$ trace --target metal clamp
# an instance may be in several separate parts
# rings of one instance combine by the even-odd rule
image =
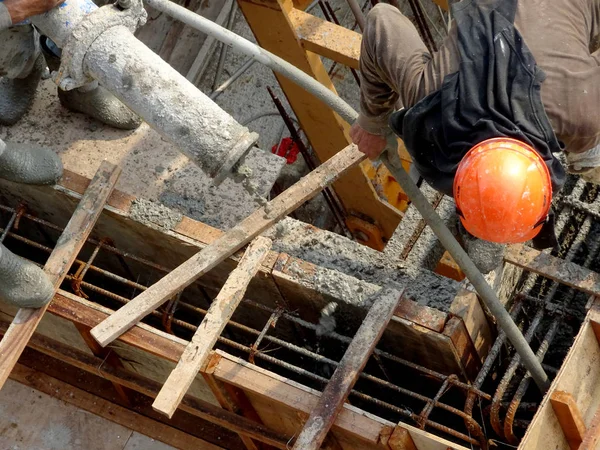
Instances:
[[[71,90],[85,85],[94,80],[84,71],[84,60],[89,48],[98,37],[111,28],[121,26],[128,28],[133,34],[138,28],[146,23],[147,15],[141,0],[129,0],[127,8],[120,7],[120,3],[103,6],[91,12],[78,24],[69,37],[62,51],[60,68],[54,75],[54,81],[63,90]]]

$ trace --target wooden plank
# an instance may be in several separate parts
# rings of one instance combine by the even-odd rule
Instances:
[[[413,440],[408,430],[400,426],[396,426],[393,431],[387,443],[391,450],[417,450]]]
[[[573,395],[569,393],[561,391],[555,391],[550,394],[550,401],[563,431],[571,449],[572,450],[577,450],[582,442],[586,431],[586,427]]]
[[[313,52],[337,62],[355,69],[359,69],[359,61],[362,36],[358,33],[349,29],[296,9],[293,9],[289,16],[291,22],[294,26],[297,34],[306,50]]]
[[[294,10],[293,0],[239,0],[238,4],[261,47],[279,56],[313,77],[335,93],[335,88],[319,55],[304,49],[290,17]],[[275,73],[276,78],[318,157],[322,163],[332,157],[351,142],[348,134],[349,124],[344,121],[330,108],[292,81],[281,75]],[[362,166],[373,166],[368,160],[360,167],[355,167],[332,185],[346,211],[355,215],[368,217],[381,229],[383,237],[390,239],[401,218],[401,213],[389,204],[381,200]]]
[[[482,363],[463,321],[463,320],[457,317],[452,317],[447,323],[442,334],[450,338],[452,345],[451,350],[455,355],[455,359],[460,362],[461,371],[465,374],[467,380],[471,381],[475,380],[479,372]]]
[[[449,316],[445,313],[436,309],[423,305],[421,305],[410,299],[402,297],[395,312],[395,316],[408,320],[433,331],[442,332]]]
[[[17,363],[9,378],[72,405],[127,428],[138,432],[169,445],[184,450],[217,450],[222,448],[208,442],[113,403],[43,373]]]
[[[487,355],[494,341],[494,336],[487,320],[487,318],[476,294],[470,291],[462,290],[455,298],[450,307],[450,312],[463,320],[479,358],[483,362]]]
[[[129,345],[173,362],[178,362],[187,342],[174,336],[169,335],[148,325],[141,323],[124,334],[120,340]],[[109,316],[111,310],[84,300],[64,291],[59,291],[55,296],[49,307],[49,312],[78,324],[93,328]]]
[[[596,411],[596,412],[592,421],[587,431],[583,437],[583,441],[579,447],[578,446],[579,450],[597,450],[600,445],[600,406]]]
[[[175,370],[171,373],[153,404],[153,409],[171,418],[197,374],[206,363],[214,345],[244,296],[248,285],[258,271],[261,264],[271,248],[272,240],[258,236],[248,247],[237,268],[233,271],[218,295],[213,301],[207,313],[183,353]]]
[[[54,286],[55,292],[59,288],[67,273],[92,230],[106,203],[117,181],[121,171],[120,167],[107,162],[103,162],[92,180],[67,226],[58,241],[44,268]],[[40,309],[24,308],[19,310],[7,332],[0,343],[0,390],[34,332],[48,307],[46,305]]]
[[[103,360],[47,338],[36,333],[30,340],[29,345],[33,349],[85,371],[103,378],[109,381],[118,383],[130,389],[150,397],[155,397],[161,386],[158,382],[153,381],[124,369],[106,365]],[[181,405],[180,409],[188,413],[212,423],[221,426],[237,433],[241,433],[254,439],[280,449],[286,449],[290,438],[282,435],[265,426],[232,413],[214,405],[196,399],[186,394]],[[0,333],[8,328],[8,323],[0,321]]]
[[[104,347],[138,322],[144,317],[174,295],[192,283],[198,278],[224,260],[299,206],[316,195],[332,182],[365,159],[365,155],[359,152],[355,145],[350,145],[342,151],[278,196],[257,210],[210,245],[205,248],[119,310],[105,321],[92,329],[91,335]]]
[[[217,350],[216,353],[223,356],[215,368],[214,374],[217,379],[234,385],[243,390],[251,401],[265,423],[269,425],[279,422],[278,430],[287,425],[280,422],[292,420],[290,416],[280,414],[284,408],[294,412],[295,420],[300,416],[309,414],[317,404],[320,393],[300,384]],[[353,443],[352,449],[386,449],[381,440],[382,434],[397,425],[345,403],[331,430],[340,442],[340,437]],[[455,444],[407,424],[403,424],[415,442],[419,439],[418,449],[429,450],[448,449],[466,450],[466,447]],[[255,399],[259,399],[266,408],[258,408]],[[270,419],[266,420],[268,414]]]
[[[213,375],[214,368],[221,356],[212,353],[206,371],[202,372],[202,376],[222,407],[227,410],[244,416],[259,423],[263,423],[258,415],[242,391],[219,381]],[[249,437],[240,434],[239,437],[248,450],[259,450],[257,444]]]
[[[600,311],[591,308],[563,364],[528,429],[519,447],[520,450],[546,450],[550,448],[566,450],[570,448],[558,418],[551,404],[552,393],[560,391],[572,394],[578,409],[587,428],[593,423],[593,416],[600,404],[600,345],[593,328],[595,323],[600,323]]]
[[[539,274],[565,285],[595,296],[600,296],[600,274],[575,264],[539,251],[523,245],[515,245],[509,247],[504,256],[505,261],[534,273]]]
[[[384,287],[378,295],[364,320],[323,392],[317,406],[312,411],[293,447],[296,450],[318,450],[321,446],[344,404],[351,390],[356,382],[395,311],[403,291],[393,287]]]

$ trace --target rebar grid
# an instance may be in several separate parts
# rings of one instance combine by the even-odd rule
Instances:
[[[498,435],[513,444],[519,443],[512,427],[526,428],[530,421],[515,417],[518,410],[533,416],[538,401],[522,403],[531,380],[511,352],[506,352],[506,336],[500,332],[475,382],[471,385],[462,382],[454,375],[444,375],[376,348],[371,360],[381,373],[381,378],[365,371],[360,375],[361,382],[386,392],[393,392],[395,396],[369,395],[356,386],[350,397],[379,412],[388,411],[390,417],[454,438],[457,442],[487,448],[488,433],[482,425],[485,421],[484,416],[479,421],[473,418],[474,405],[478,404],[482,415],[489,416]],[[270,370],[290,372],[297,377],[323,387],[327,384],[328,378],[296,362],[298,358],[307,358],[323,371],[332,371],[340,364],[336,360],[273,335],[280,323],[285,322],[315,335],[320,331],[318,326],[281,307],[271,307],[246,298],[242,303],[245,307],[266,313],[269,318],[260,330],[231,319],[218,342],[219,347],[245,354],[252,364],[267,363]],[[86,242],[92,247],[88,260],[77,259],[67,279],[73,292],[83,298],[89,298],[86,292],[96,294],[92,300],[101,303],[102,298],[124,304],[131,299],[103,287],[101,282],[92,283],[84,278],[89,274],[94,274],[106,280],[132,290],[132,296],[148,287],[138,282],[127,261],[133,261],[146,268],[165,274],[169,272],[168,268],[118,248],[108,239],[90,239]],[[537,356],[542,361],[565,316],[578,321],[577,311],[570,306],[577,292],[570,288],[563,296],[566,301],[560,305],[552,301],[560,287],[558,283],[545,281],[541,276],[525,274],[511,310],[512,315],[528,333],[529,338],[540,341]],[[587,267],[594,263],[600,250],[600,241],[589,242],[588,235],[595,224],[598,192],[578,183],[569,195],[558,198],[556,202],[564,207],[558,213],[559,218],[570,217],[558,224],[557,228],[562,234],[562,246],[558,256],[570,261],[574,260],[583,244],[589,246],[583,265]],[[6,226],[0,229],[0,243],[8,238],[47,254],[51,253],[53,245],[48,229],[60,234],[63,229],[26,211],[25,205],[21,204],[14,208],[0,204],[0,210],[9,216]],[[199,323],[206,313],[206,309],[187,303],[181,291],[161,309],[151,313],[168,333],[180,335],[196,331],[195,323]],[[386,364],[398,364],[407,370],[416,372],[425,380],[434,380],[438,385],[434,393],[416,392],[391,382]],[[126,277],[100,267],[94,263],[102,252],[116,256]],[[48,242],[44,245],[19,233],[19,225],[24,219],[36,224],[41,236]],[[440,411],[464,421],[466,432],[457,431],[455,423],[430,419],[434,411]],[[440,400],[451,390],[460,393],[466,401],[464,411]],[[494,395],[487,394],[482,388],[492,375],[503,380]],[[353,338],[329,331],[325,336],[346,347]],[[228,330],[249,336],[247,343],[239,342],[227,335]],[[403,400],[420,402],[423,406],[415,413]],[[284,350],[297,356],[284,358],[269,353]],[[213,301],[200,284],[196,284],[208,302]],[[546,366],[550,374],[556,374],[556,368]],[[551,321],[549,326],[539,324],[547,318]],[[566,223],[570,220],[576,224],[567,229]],[[501,412],[506,412],[505,418],[501,418]]]
[[[578,291],[544,277],[525,271],[521,278],[521,286],[514,298],[511,313],[526,331],[526,337],[531,341],[538,341],[537,357],[542,363],[564,320],[576,322],[571,338],[575,336],[583,320],[582,312],[573,305]],[[597,236],[600,231],[600,200],[598,188],[572,176],[569,181],[571,186],[558,195],[554,202],[556,209],[556,229],[561,248],[551,254],[568,261],[576,262],[589,269],[595,263],[600,252],[600,241]],[[522,427],[522,419],[516,419],[517,410],[525,411],[523,399],[528,392],[531,379],[520,363],[518,355],[506,350],[506,335],[500,332],[487,357],[474,384],[479,389],[495,375],[500,381],[497,385],[492,404],[482,410],[489,415],[490,423],[497,435],[511,445],[517,445],[521,439],[515,434],[514,427]],[[464,407],[467,414],[472,414],[476,399],[470,394]],[[530,396],[541,400],[541,394],[537,390],[530,392]],[[551,376],[556,376],[556,369],[546,371]],[[532,417],[535,411],[528,411]],[[471,430],[476,436],[478,430]],[[486,448],[487,443],[483,443],[482,447]]]
[[[406,360],[377,348],[372,359],[386,378],[387,371],[384,362],[398,364],[408,370],[417,372],[425,380],[441,384],[434,395],[413,391],[366,372],[361,373],[360,379],[371,388],[393,392],[395,396],[370,395],[356,388],[350,393],[351,397],[378,411],[387,411],[387,416],[413,424],[423,429],[432,430],[467,445],[478,444],[469,434],[455,430],[456,423],[467,422],[469,429],[482,429],[477,421],[457,407],[442,402],[440,398],[452,390],[460,392],[463,397],[469,394],[480,400],[491,401],[491,396],[480,389],[460,381],[455,375],[445,375]],[[244,333],[252,337],[252,344],[248,345],[234,340],[224,335],[219,338],[218,345],[246,354],[249,361],[256,364],[258,360],[268,363],[272,371],[278,368],[324,387],[328,382],[329,378],[269,354],[272,349],[264,348],[269,345],[277,346],[276,350],[283,349],[303,358],[308,358],[320,367],[336,368],[340,363],[332,358],[271,335],[282,320],[316,335],[319,327],[280,307],[273,308],[249,299],[244,299],[241,305],[268,313],[270,317],[263,328],[259,330],[233,320],[229,320],[227,329]],[[86,275],[92,274],[138,292],[144,291],[148,287],[136,281],[127,261],[132,261],[165,274],[171,271],[165,267],[128,252],[117,249],[110,240],[89,238],[87,244],[93,246],[88,260],[77,259],[67,278],[73,293],[84,298],[89,298],[88,294],[96,294],[91,300],[102,304],[100,297],[123,304],[131,299],[102,287],[100,282],[93,283],[85,279]],[[47,231],[52,230],[60,234],[63,229],[26,211],[24,205],[14,208],[0,204],[0,210],[9,214],[10,218],[6,226],[0,229],[2,239],[10,238],[19,243],[50,255],[54,244]],[[206,313],[204,309],[186,302],[180,292],[161,310],[154,311],[150,317],[158,319],[166,331],[173,334],[182,330],[194,333],[197,327],[189,319],[191,313],[196,316],[194,322],[199,323]],[[129,279],[98,266],[94,263],[103,252],[117,257]],[[49,242],[45,245],[19,233],[19,222],[24,219],[36,224],[42,236]],[[451,426],[429,418],[437,410],[455,417]],[[352,338],[333,332],[323,335],[346,347],[351,342]],[[423,405],[420,414],[405,405],[405,401],[419,402]],[[187,317],[175,318],[176,310],[188,312]],[[197,282],[196,287],[204,288]]]

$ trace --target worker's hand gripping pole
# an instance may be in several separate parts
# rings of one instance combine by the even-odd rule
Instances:
[[[507,311],[481,273],[447,227],[420,190],[402,166],[397,150],[397,142],[395,137],[388,137],[388,146],[380,157],[381,160],[397,181],[424,219],[434,232],[442,244],[460,267],[474,287],[482,300],[497,320],[498,326],[503,330],[521,358],[523,363],[542,392],[546,391],[549,386],[548,378],[540,362]]]

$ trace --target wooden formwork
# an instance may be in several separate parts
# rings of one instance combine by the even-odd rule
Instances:
[[[588,450],[597,449],[600,444],[600,308],[597,303],[590,310],[570,351],[519,447],[523,450],[553,449],[560,450]]]
[[[145,324],[136,326],[111,345],[109,351],[117,359],[100,370],[93,362],[107,357],[92,347],[87,332],[107,317],[112,311],[61,289],[50,305],[30,345],[43,353],[50,353],[69,364],[101,374],[115,385],[154,396],[179,359],[187,342]],[[306,415],[318,400],[318,392],[271,372],[218,351],[205,373],[196,377],[183,403],[183,410],[217,422],[243,436],[249,436],[255,441],[268,440],[267,444],[286,448],[281,439],[276,443],[268,436],[275,435],[289,439],[299,431]],[[388,348],[402,346],[408,359],[416,359],[446,374],[456,374],[466,379],[477,370],[485,351],[487,332],[481,331],[485,318],[478,303],[458,296],[452,314],[445,314],[403,298],[383,336],[382,345]],[[185,217],[168,230],[141,224],[130,217],[129,212],[135,199],[116,190],[108,200],[106,209],[99,219],[92,235],[94,239],[110,238],[115,247],[169,267],[175,267],[219,236],[222,232]],[[270,306],[288,305],[314,316],[331,300],[331,293],[324,293],[312,275],[318,270],[317,266],[271,250],[248,287],[247,296]],[[331,431],[341,448],[409,448],[393,442],[401,442],[405,432],[419,449],[461,448],[431,434],[407,425],[397,425],[346,404]],[[60,185],[54,188],[19,186],[4,181],[0,182],[1,197],[12,205],[23,200],[31,212],[62,227],[68,220],[90,180],[67,172]],[[199,283],[212,292],[218,291],[238,262],[240,254],[236,254],[201,278]],[[6,305],[0,305],[0,318],[6,326],[17,312]],[[237,400],[227,404],[219,387],[224,383],[228,390],[237,388]],[[263,423],[257,432],[251,429],[258,417]],[[288,270],[292,261],[303,270]],[[242,425],[234,423],[242,418]],[[230,392],[225,399],[231,401]]]

